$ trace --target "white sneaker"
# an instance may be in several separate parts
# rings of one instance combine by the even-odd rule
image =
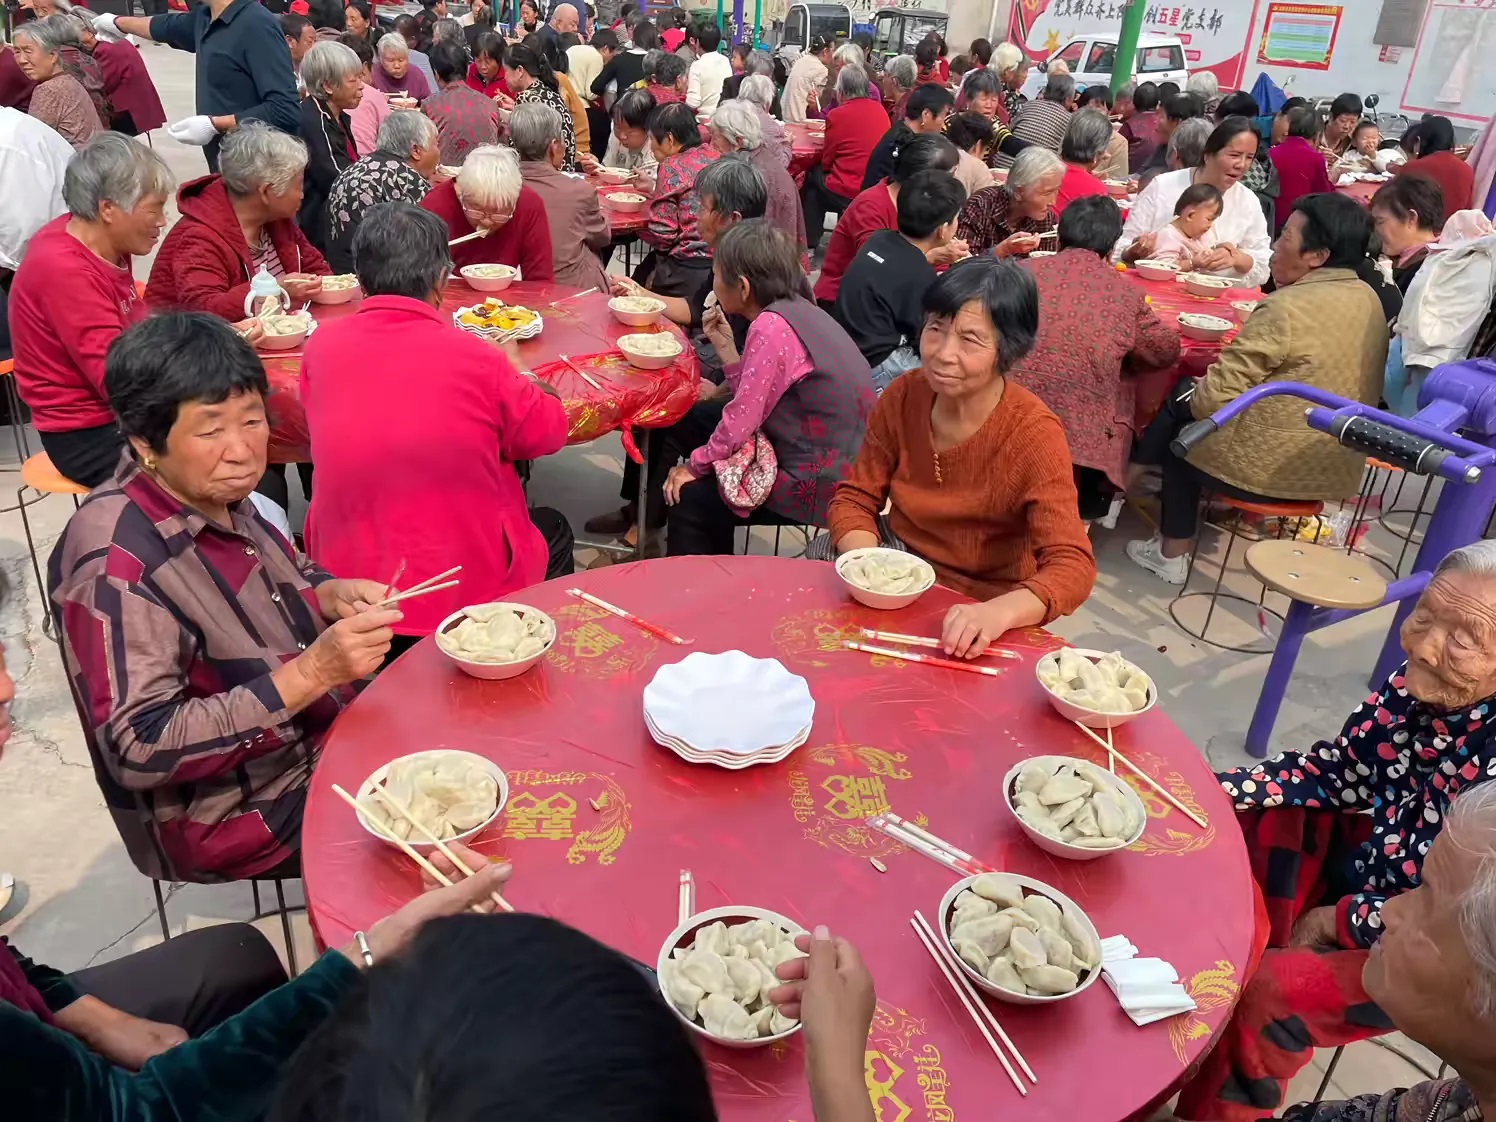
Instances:
[[[1136,564],[1168,583],[1175,585],[1184,585],[1188,572],[1189,559],[1186,554],[1173,558],[1165,558],[1161,550],[1161,540],[1157,535],[1150,539],[1130,541],[1126,547],[1127,554]]]

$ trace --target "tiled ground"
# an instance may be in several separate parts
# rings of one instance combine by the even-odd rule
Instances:
[[[0,614],[0,636],[20,693],[12,711],[17,733],[0,757],[0,869],[14,872],[22,886],[0,920],[0,929],[34,955],[67,970],[142,948],[160,937],[149,884],[131,868],[98,795],[55,648],[40,634],[40,603],[17,514],[0,512],[0,566],[13,591]],[[1121,550],[1126,540],[1147,530],[1131,512],[1117,531],[1096,533],[1101,576],[1086,608],[1054,628],[1079,645],[1119,649],[1146,665],[1159,683],[1163,708],[1216,769],[1243,762],[1242,740],[1268,658],[1225,653],[1187,639],[1167,616],[1171,589],[1133,567]],[[1276,746],[1300,745],[1336,730],[1345,713],[1363,696],[1367,675],[1391,614],[1384,610],[1321,633],[1306,644],[1277,729]],[[539,466],[532,487],[535,502],[560,508],[575,524],[616,504],[620,451],[615,438],[554,456]],[[1369,1044],[1348,1049],[1327,1093],[1338,1096],[1405,1084],[1420,1077],[1396,1057]],[[187,887],[172,891],[169,910],[176,929],[249,916],[250,893],[244,886]],[[191,58],[149,45],[144,52],[172,119],[191,111]],[[30,507],[33,527],[44,554],[72,509],[67,499],[54,496]],[[154,144],[183,180],[204,172],[201,154],[158,134]],[[1318,1086],[1327,1052],[1294,1085],[1294,1101],[1309,1097]],[[16,478],[12,450],[0,445],[0,502]],[[296,920],[302,962],[313,952],[304,920]],[[1384,549],[1400,544],[1378,530],[1373,540]],[[1249,616],[1240,633],[1248,639],[1256,632]],[[279,940],[273,920],[262,923]]]

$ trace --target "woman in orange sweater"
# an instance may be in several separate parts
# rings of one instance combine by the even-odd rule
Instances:
[[[1004,375],[1033,346],[1038,324],[1038,295],[1032,277],[1010,262],[984,256],[955,265],[927,291],[920,347],[923,366],[896,379],[880,398],[851,473],[840,483],[829,508],[830,540],[836,552],[881,544],[901,547],[931,562],[941,582],[977,600],[951,607],[943,623],[942,645],[948,654],[972,658],[1009,629],[1041,624],[1074,611],[1088,596],[1096,574],[1088,536],[1078,514],[1071,459],[1060,420],[1035,396]],[[888,499],[893,508],[885,520],[879,517]]]

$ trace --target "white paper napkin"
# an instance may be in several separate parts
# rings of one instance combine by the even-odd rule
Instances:
[[[1172,965],[1158,958],[1137,958],[1137,948],[1124,936],[1118,935],[1101,940],[1103,978],[1129,1017],[1140,1027],[1173,1016],[1193,1011],[1198,1007],[1178,980],[1178,974]]]

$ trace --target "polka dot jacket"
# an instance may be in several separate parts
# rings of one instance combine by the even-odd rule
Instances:
[[[1321,741],[1305,752],[1288,752],[1254,767],[1221,772],[1217,779],[1239,810],[1284,806],[1333,809],[1373,815],[1373,834],[1353,860],[1357,877],[1364,877],[1364,889],[1336,904],[1342,943],[1369,948],[1381,934],[1380,907],[1387,898],[1418,886],[1422,861],[1441,826],[1446,809],[1462,788],[1496,777],[1496,748],[1487,734],[1496,699],[1488,699],[1456,713],[1439,713],[1417,701],[1405,690],[1405,664],[1352,713],[1334,741]]]

